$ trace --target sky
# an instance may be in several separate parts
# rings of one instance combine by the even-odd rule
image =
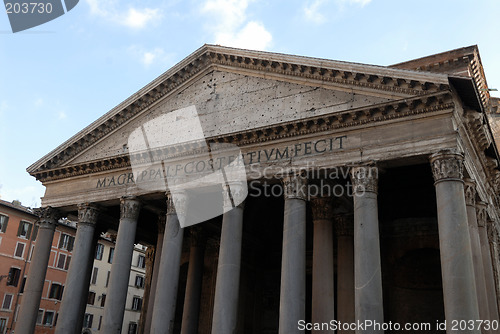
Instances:
[[[191,0],[151,1],[81,0],[76,7],[61,17],[23,32],[12,33],[6,12],[0,12],[0,198],[7,201],[20,200],[25,206],[38,207],[45,188],[26,172],[26,168],[200,47],[205,43],[378,65],[388,65],[474,44],[478,44],[489,87],[500,89],[500,0],[425,0],[413,1],[391,0],[241,0]]]

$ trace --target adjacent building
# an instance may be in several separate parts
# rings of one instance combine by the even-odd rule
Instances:
[[[101,237],[98,242],[96,247],[95,256],[90,283],[83,325],[86,333],[98,333],[101,327],[104,309],[106,302],[107,290],[114,256],[115,244],[109,234]],[[145,278],[145,270],[146,264],[145,257],[146,247],[141,245],[136,245],[134,249],[127,292],[125,312],[122,329],[122,334],[133,334],[137,333],[138,326],[143,302]]]
[[[13,333],[18,319],[18,312],[23,300],[23,294],[38,233],[38,216],[35,211],[16,202],[12,203],[0,200],[0,296],[2,304],[0,310],[0,334]],[[38,334],[54,334],[66,281],[66,277],[71,261],[75,239],[76,225],[70,221],[62,219],[58,222],[53,239],[34,332]],[[106,298],[107,288],[115,244],[109,234],[103,234],[99,239],[96,249],[95,256],[87,302],[87,307],[83,322],[83,327],[92,333],[97,332],[101,321]],[[132,334],[136,333],[142,307],[142,301],[144,293],[145,271],[145,258],[146,246],[136,245],[133,255],[124,321],[123,334]]]
[[[37,223],[38,217],[32,209],[23,206],[18,203],[9,203],[0,199],[0,293],[2,301],[0,312],[0,334],[11,333],[19,319],[17,313],[22,303],[27,274],[30,268],[34,248],[37,241],[38,227]],[[51,246],[49,260],[47,266],[47,271],[44,281],[40,304],[37,315],[35,333],[46,334],[54,333],[66,278],[67,271],[70,264],[76,229],[75,225],[65,221],[61,221],[55,231]]]

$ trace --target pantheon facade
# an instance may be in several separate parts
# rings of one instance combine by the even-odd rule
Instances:
[[[203,46],[28,168],[28,172],[47,188],[39,211],[39,231],[15,334],[30,334],[34,328],[55,226],[60,217],[78,220],[76,239],[56,328],[57,334],[80,333],[97,237],[104,231],[116,231],[116,245],[100,334],[121,333],[134,242],[149,245],[146,291],[139,333],[227,334],[238,333],[396,333],[400,331],[434,333],[498,333],[499,305],[500,157],[489,120],[499,101],[490,97],[477,45],[388,66],[378,66],[208,45]],[[195,110],[205,138],[201,146],[188,141],[191,129],[170,123],[147,127],[168,114],[188,109]],[[130,137],[139,131],[167,136],[174,144],[159,148],[145,140],[147,150],[131,150]],[[245,171],[245,178],[228,182],[197,182],[236,164]],[[210,198],[221,214],[204,216],[211,206],[193,208],[193,194],[211,187]],[[210,147],[237,147],[238,155],[212,158]],[[197,208],[202,213],[197,222],[181,223]],[[166,186],[165,179],[175,178],[176,195]],[[232,196],[244,193],[244,201],[234,202]]]

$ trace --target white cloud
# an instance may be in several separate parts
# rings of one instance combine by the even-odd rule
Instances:
[[[153,9],[149,8],[138,8],[130,7],[127,11],[119,10],[117,7],[117,2],[112,0],[86,0],[90,8],[92,14],[103,18],[114,23],[126,26],[133,29],[141,29],[145,27],[150,23],[157,21],[161,18],[161,11],[157,8]]]
[[[366,5],[372,1],[373,0],[343,0],[341,1],[346,2],[350,4],[358,4],[362,6],[362,7]]]
[[[201,13],[210,17],[210,29],[213,34],[214,43],[234,47],[253,49],[265,50],[270,47],[272,40],[272,35],[265,27],[262,23],[246,19],[248,6],[251,1],[245,0],[240,1],[236,0],[207,0],[202,7]]]
[[[123,24],[129,27],[139,29],[145,27],[147,23],[156,19],[160,17],[159,9],[148,9],[150,8],[140,9],[130,8],[123,22]]]
[[[306,19],[315,23],[320,24],[325,22],[326,20],[325,16],[320,12],[320,9],[321,5],[326,1],[324,0],[316,0],[304,7],[304,12]]]
[[[240,48],[244,48],[260,50],[266,50],[271,43],[272,39],[272,35],[265,28],[262,24],[254,21],[250,21],[240,30],[236,32],[228,32],[230,33],[221,32],[216,35],[216,43],[218,44],[230,46]]]
[[[35,100],[34,105],[36,107],[41,107],[44,103],[44,102],[42,98],[37,98],[39,99]]]
[[[58,119],[63,120],[61,119],[65,119],[67,118],[67,114],[63,111],[59,111],[58,115]]]
[[[154,63],[158,63],[168,65],[172,62],[173,56],[167,53],[161,48],[155,48],[151,50],[147,50],[140,46],[134,45],[128,48],[129,53],[130,53],[136,58],[146,67],[148,67]]]
[[[327,21],[327,17],[325,16],[325,12],[328,12],[327,5],[335,4],[339,6],[341,11],[345,5],[358,5],[363,7],[373,0],[314,0],[308,2],[305,6],[303,10],[305,19],[314,23],[319,24],[325,23]]]

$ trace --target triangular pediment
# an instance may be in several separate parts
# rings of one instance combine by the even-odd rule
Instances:
[[[357,110],[395,101],[407,101],[416,97],[430,95],[448,90],[448,76],[443,74],[425,73],[400,69],[262,52],[235,49],[209,45],[205,45],[125,101],[100,118],[28,168],[29,173],[43,179],[42,172],[59,168],[121,156],[127,154],[127,142],[129,134],[142,124],[166,113],[195,105],[206,137],[214,137],[257,129],[276,124],[283,124],[318,116],[330,114],[334,115],[347,110]]]

